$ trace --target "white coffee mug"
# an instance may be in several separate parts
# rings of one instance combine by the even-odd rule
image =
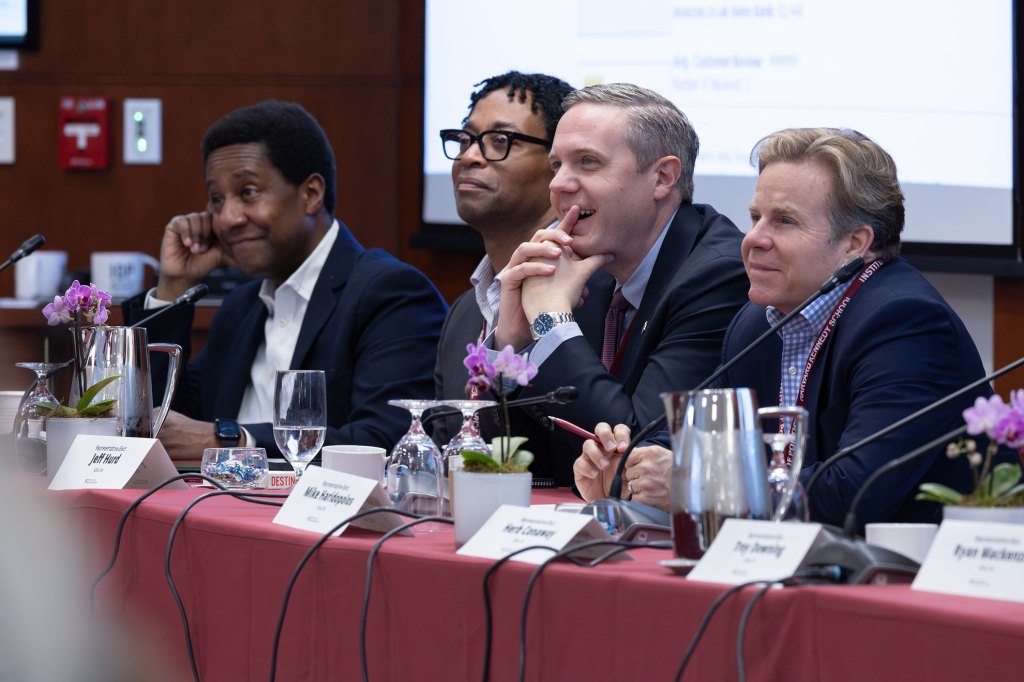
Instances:
[[[338,471],[378,481],[382,479],[385,463],[385,450],[379,447],[355,445],[333,445],[323,447],[321,452],[323,467],[330,470]]]
[[[158,260],[141,252],[96,252],[91,255],[91,282],[113,298],[120,299],[131,297],[143,291],[145,284],[145,266],[148,265],[156,270],[159,264]]]
[[[915,561],[920,564],[924,561],[938,528],[937,524],[919,523],[870,523],[865,525],[865,538],[868,544],[876,545],[899,553]]]
[[[38,251],[19,260],[15,265],[15,295],[17,299],[37,301],[47,299],[51,299],[56,295],[61,294],[60,287],[64,279],[68,257],[67,251]]]

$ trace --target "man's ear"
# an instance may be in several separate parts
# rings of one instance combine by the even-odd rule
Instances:
[[[657,160],[653,165],[655,176],[654,198],[657,200],[663,199],[676,189],[676,186],[681,174],[681,160],[675,156],[666,156]]]
[[[847,241],[846,250],[846,258],[848,259],[857,256],[863,257],[866,261],[871,259],[871,249],[874,239],[874,232],[872,227],[866,224],[862,224],[844,236]]]
[[[300,190],[304,205],[305,211],[307,215],[314,215],[320,211],[323,207],[325,194],[325,182],[323,177],[317,173],[313,173],[300,185]]]

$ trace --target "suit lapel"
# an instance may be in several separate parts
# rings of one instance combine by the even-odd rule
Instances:
[[[359,257],[366,251],[354,238],[343,223],[339,222],[339,230],[337,236],[315,286],[305,313],[290,366],[291,369],[302,369],[317,337],[335,310],[338,291],[343,288],[351,274]]]
[[[663,302],[665,294],[700,236],[698,229],[701,223],[692,206],[683,204],[678,210],[667,231],[639,307],[629,329],[629,335],[623,353],[619,374],[628,390],[637,383],[640,374],[634,375],[640,362],[650,351],[647,334],[656,332],[651,324]],[[664,320],[653,322],[656,326],[664,324]]]
[[[264,325],[267,318],[267,309],[257,294],[259,288],[253,288],[252,298],[244,312],[235,324],[234,341],[231,352],[224,360],[223,376],[219,380],[219,386],[215,393],[216,397],[213,415],[238,415],[245,387],[249,385],[252,365],[257,351],[264,338]],[[241,387],[241,390],[224,390],[226,387]]]

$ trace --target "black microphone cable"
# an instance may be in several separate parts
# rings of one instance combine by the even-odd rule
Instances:
[[[272,500],[289,497],[287,493],[275,493],[255,494],[252,490],[230,489],[221,489],[202,494],[192,501],[178,514],[170,532],[164,558],[164,574],[177,608],[183,628],[187,654],[194,681],[199,682],[199,675],[186,611],[183,603],[172,576],[170,564],[172,551],[177,532],[190,510],[201,502],[210,498],[225,495],[232,496],[246,502],[280,507],[283,503]]]
[[[754,595],[750,598],[745,606],[740,618],[737,631],[736,650],[738,678],[738,682],[746,682],[746,676],[744,656],[744,647],[746,630],[749,619],[755,605],[766,595],[769,590],[778,585],[785,585],[784,581],[772,581],[765,584],[756,591]]]
[[[601,538],[582,542],[563,549],[555,553],[539,565],[532,573],[528,581],[524,596],[520,620],[520,656],[518,681],[525,681],[526,656],[527,648],[526,641],[528,609],[533,588],[542,573],[550,564],[559,559],[580,551],[600,546],[614,546],[615,549],[600,556],[587,564],[592,567],[597,565],[617,554],[628,549],[647,548],[659,548],[670,549],[672,544],[665,542],[653,543],[624,541],[608,538]]]
[[[395,512],[407,516],[415,517],[413,521],[408,522],[386,532],[374,545],[368,557],[360,624],[360,661],[362,678],[363,682],[368,682],[368,664],[366,652],[366,640],[368,613],[372,583],[372,568],[377,554],[385,541],[397,534],[416,525],[429,522],[435,522],[452,525],[454,524],[454,519],[438,516],[421,516],[399,512]]]
[[[379,513],[391,513],[399,516],[421,518],[420,515],[400,511],[390,507],[375,507],[361,511],[342,520],[323,534],[306,552],[300,560],[293,572],[287,584],[275,630],[271,651],[271,664],[269,679],[273,682],[276,678],[276,668],[281,634],[286,616],[291,594],[300,573],[313,554],[337,532],[346,525],[360,518]]]

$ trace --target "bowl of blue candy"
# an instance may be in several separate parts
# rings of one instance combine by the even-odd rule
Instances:
[[[268,469],[268,459],[264,448],[246,447],[229,447],[227,448],[208,448],[204,450],[201,466],[201,473],[229,489],[253,489],[266,487],[266,477]]]

